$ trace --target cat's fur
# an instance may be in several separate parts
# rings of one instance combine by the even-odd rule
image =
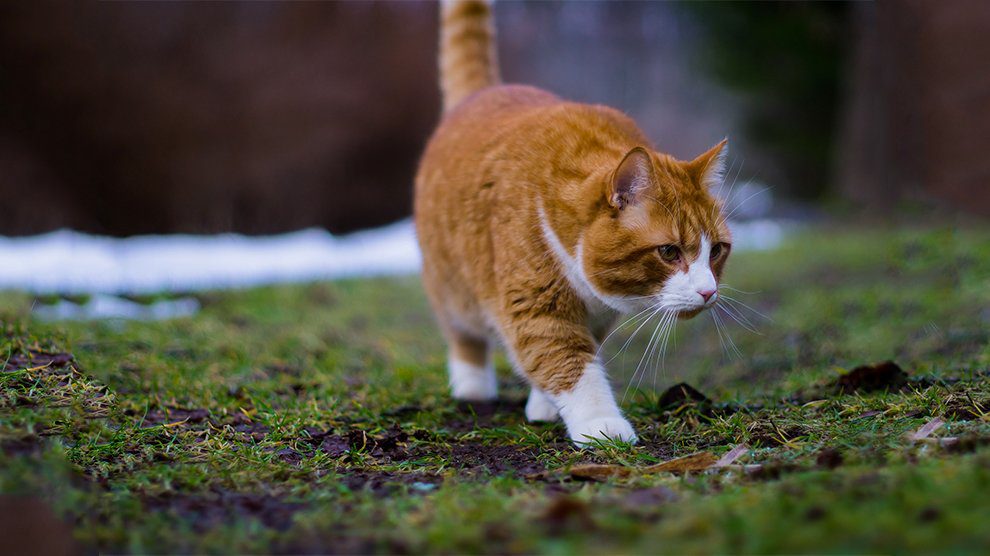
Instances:
[[[722,179],[725,141],[687,163],[657,152],[631,119],[610,107],[572,103],[533,87],[499,84],[490,5],[481,1],[443,3],[440,64],[445,116],[426,147],[416,179],[415,217],[423,258],[424,285],[449,346],[450,382],[455,399],[490,400],[498,395],[491,351],[497,342],[503,344],[515,369],[532,387],[525,414],[532,420],[562,419],[576,444],[608,437],[634,442],[635,434],[619,410],[597,352],[602,325],[618,314],[654,309],[689,317],[716,302],[718,280],[729,251],[729,233],[709,187]]]

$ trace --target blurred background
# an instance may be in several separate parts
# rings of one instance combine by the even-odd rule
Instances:
[[[436,77],[437,7],[433,2],[245,3],[68,3],[4,2],[0,14],[0,235],[36,234],[62,228],[115,236],[171,232],[267,234],[316,227],[339,233],[388,224],[410,215],[412,180],[418,156],[440,113]],[[906,0],[881,3],[498,2],[495,7],[504,80],[534,84],[575,100],[609,104],[632,114],[660,149],[687,159],[729,135],[737,180],[769,186],[774,200],[764,208],[794,217],[826,210],[888,215],[919,207],[989,216],[990,73],[983,58],[990,49],[990,3],[978,0],[931,2]]]

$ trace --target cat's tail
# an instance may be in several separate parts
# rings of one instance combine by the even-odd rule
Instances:
[[[472,93],[500,82],[496,48],[492,0],[443,0],[441,4],[440,41],[439,57],[440,85],[442,91],[444,112],[447,112]]]

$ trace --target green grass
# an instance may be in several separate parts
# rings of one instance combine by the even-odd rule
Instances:
[[[723,348],[708,314],[680,324],[665,360],[634,375],[652,328],[648,326],[621,351],[628,335],[616,334],[604,348],[626,410],[641,437],[640,444],[576,451],[568,445],[562,425],[529,425],[521,413],[526,391],[499,360],[503,398],[497,407],[458,406],[447,397],[443,347],[420,287],[414,278],[340,281],[199,295],[204,310],[193,318],[164,322],[43,323],[31,319],[32,297],[16,293],[0,294],[0,358],[8,361],[0,380],[0,493],[39,497],[71,525],[77,542],[91,549],[143,552],[645,552],[984,552],[990,543],[990,448],[990,233],[985,230],[845,230],[823,228],[800,234],[777,252],[734,254],[725,283],[752,294],[727,292],[769,318],[748,314],[759,334],[729,326],[736,350]],[[573,480],[567,469],[580,462],[614,463],[637,467],[700,451],[723,454],[740,442],[751,447],[740,463],[762,466],[682,475],[637,473],[596,483]],[[892,359],[911,375],[904,389],[839,394],[831,382],[852,367]],[[659,392],[685,380],[715,401],[659,408]],[[947,421],[933,436],[959,438],[954,445],[912,441],[906,435],[936,416]],[[41,367],[45,353],[72,352],[74,362]]]

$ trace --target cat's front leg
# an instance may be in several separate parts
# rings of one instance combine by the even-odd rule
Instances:
[[[592,444],[595,440],[615,439],[634,443],[637,438],[631,425],[623,416],[617,405],[606,374],[602,366],[595,360],[586,365],[580,377],[571,389],[559,391],[549,396],[556,406],[573,442],[579,445]]]
[[[527,322],[517,322],[511,329],[509,347],[517,364],[524,373],[533,387],[526,409],[526,415],[531,420],[552,420],[558,414],[563,421],[573,442],[579,445],[593,444],[596,440],[615,439],[633,443],[637,439],[634,431],[619,409],[604,369],[594,356],[595,344],[586,327],[579,324],[544,317]]]

